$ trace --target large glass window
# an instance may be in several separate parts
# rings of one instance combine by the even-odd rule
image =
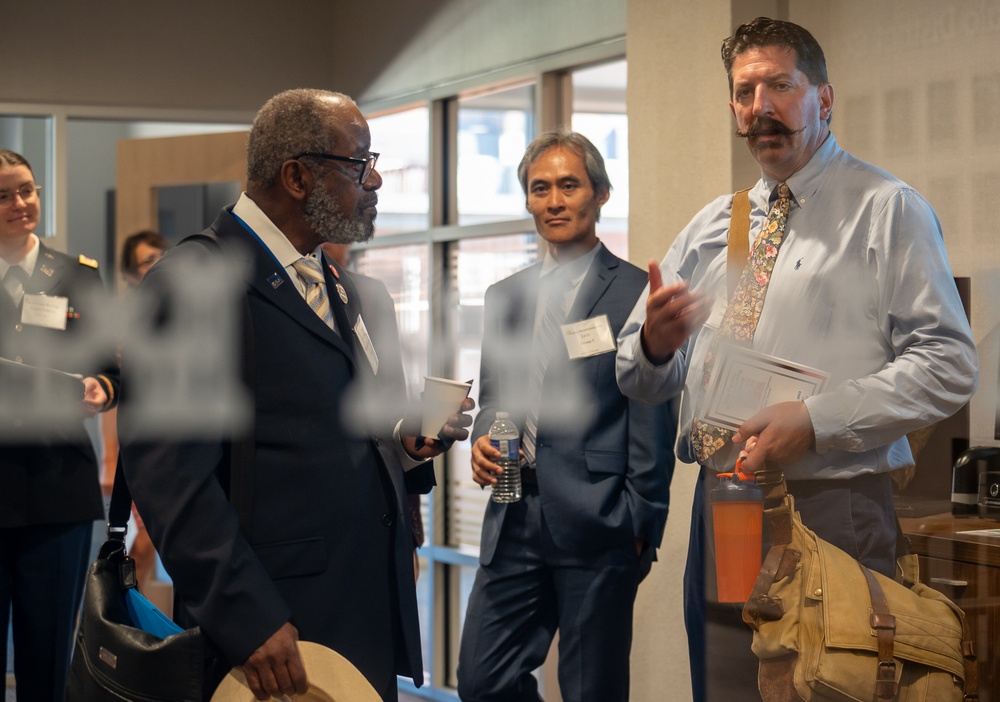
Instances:
[[[429,223],[428,171],[429,149],[429,111],[426,105],[368,119],[372,140],[372,150],[380,153],[377,168],[383,182],[378,194],[379,199],[376,235],[381,236],[403,232],[426,230]]]
[[[456,307],[453,314],[455,332],[453,361],[456,377],[460,379],[479,378],[483,323],[483,305],[486,289],[494,283],[534,262],[537,257],[537,239],[533,232],[515,235],[459,240],[456,245],[453,259]],[[450,469],[447,510],[447,545],[478,553],[482,521],[489,492],[483,490],[471,479],[471,442],[462,442],[454,446],[449,455]],[[480,406],[479,385],[476,381],[470,394]]]
[[[385,284],[394,302],[399,333],[404,370],[410,396],[418,396],[423,386],[423,377],[428,371],[430,321],[429,316],[429,294],[430,282],[428,246],[421,244],[383,248],[375,248],[366,250],[356,258],[356,267],[359,272],[379,280]]]
[[[394,299],[410,396],[419,396],[425,374],[441,375],[460,380],[474,379],[471,397],[480,405],[480,364],[484,322],[484,300],[487,287],[539,260],[541,241],[530,224],[516,168],[541,123],[550,123],[560,115],[543,115],[536,101],[537,79],[444,98],[439,103],[370,117],[373,150],[381,152],[378,168],[382,176],[377,238],[354,253],[356,269],[383,281]],[[482,524],[490,494],[471,479],[471,443],[465,440],[437,460],[438,488],[420,501],[427,542],[419,552],[418,602],[427,685],[418,692],[402,680],[401,689],[434,699],[453,700],[459,642],[478,558]],[[618,256],[627,256],[628,174],[624,60],[567,72],[572,81],[545,81],[546,90],[560,91],[572,85],[572,102],[569,94],[544,96],[544,105],[572,105],[571,128],[586,134],[603,154],[613,186],[611,198],[603,208],[597,234]],[[456,170],[432,173],[429,163]],[[440,109],[443,120],[431,120],[432,111]],[[432,223],[429,212],[441,213]],[[440,123],[440,134],[429,126]]]
[[[517,168],[526,147],[534,135],[534,83],[460,99],[458,113],[458,149],[457,190],[459,219],[458,224],[465,225],[516,218],[524,215],[524,197],[517,175]]]
[[[611,251],[622,258],[628,258],[629,171],[628,166],[628,120],[626,110],[626,62],[621,60],[571,72],[573,92],[572,129],[588,137],[602,154],[613,189],[609,200],[603,207],[597,228],[598,236]]]

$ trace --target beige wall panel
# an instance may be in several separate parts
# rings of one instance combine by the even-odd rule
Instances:
[[[791,5],[792,19],[810,28],[824,47],[835,98],[832,130],[846,150],[904,179],[929,200],[941,220],[949,258],[955,275],[972,277],[972,324],[981,362],[980,387],[972,403],[972,444],[993,444],[997,399],[997,375],[1000,328],[1000,239],[995,232],[1000,221],[1000,165],[1000,57],[995,50],[1000,42],[1000,1],[972,0],[946,4],[929,0],[838,0],[824,3],[798,2]]]
[[[733,161],[738,145],[731,137],[731,116],[727,103],[727,83],[718,53],[721,40],[732,30],[729,0],[629,0],[627,33],[630,181],[629,251],[632,262],[645,268],[648,259],[660,260],[684,225],[710,200],[733,189]],[[691,501],[698,467],[677,463],[671,488],[671,506],[663,543],[650,575],[640,586],[636,604],[630,699],[639,702],[670,699],[679,702],[691,699],[686,636],[683,621],[682,579],[687,549]]]
[[[158,229],[157,187],[238,181],[245,188],[247,131],[228,133],[148,139],[123,140],[119,142],[117,157],[116,238],[115,251],[120,251],[124,238],[139,229]]]

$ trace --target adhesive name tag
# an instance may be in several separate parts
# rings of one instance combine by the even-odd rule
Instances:
[[[562,325],[563,337],[568,350],[570,359],[584,358],[616,351],[616,345],[607,314],[592,318],[574,323]]]
[[[374,374],[377,375],[379,363],[377,355],[363,320],[360,315],[354,327],[354,331],[361,344],[362,348]]]
[[[59,330],[66,330],[69,306],[67,297],[53,296],[48,296],[41,294],[25,294],[22,300],[22,311],[21,320],[22,324],[26,324]]]

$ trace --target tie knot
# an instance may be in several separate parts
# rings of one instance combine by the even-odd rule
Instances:
[[[23,285],[28,281],[29,277],[28,273],[19,265],[11,265],[5,274],[2,282],[5,284],[10,281],[18,281]]]
[[[780,182],[777,188],[778,199],[788,199],[790,196],[790,190],[785,182]]]
[[[549,294],[564,293],[571,288],[571,280],[564,270],[560,267],[555,269],[544,277],[541,281],[542,288]]]
[[[323,284],[325,280],[318,260],[311,257],[303,257],[293,263],[294,268],[305,282],[315,284]]]

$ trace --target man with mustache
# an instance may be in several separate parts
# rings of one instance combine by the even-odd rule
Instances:
[[[743,443],[749,453],[744,466],[753,472],[770,463],[782,468],[805,525],[870,568],[893,577],[897,532],[889,473],[914,462],[905,434],[952,415],[968,401],[977,386],[978,359],[970,329],[948,265],[939,222],[930,205],[907,184],[841,150],[829,127],[835,99],[821,47],[805,29],[789,22],[760,18],[741,26],[722,45],[722,55],[730,86],[730,105],[738,130],[761,168],[761,178],[749,191],[749,213],[736,214],[735,195],[722,195],[699,212],[676,239],[659,266],[650,262],[650,283],[620,335],[617,378],[625,394],[656,402],[685,392],[677,449],[679,458],[702,465],[695,495],[685,583],[685,610],[695,700],[706,700],[706,682],[723,677],[738,681],[732,689],[756,689],[756,660],[749,652],[750,630],[741,623],[738,608],[706,607],[706,580],[715,574],[710,513],[705,503],[718,471],[732,470]],[[727,347],[750,347],[777,360],[809,366],[829,376],[824,389],[803,399],[771,402],[728,430],[706,417],[713,409],[707,391]],[[730,622],[743,644],[705,645],[705,614]],[[739,245],[750,253],[736,259],[731,282],[727,273],[727,253]],[[706,661],[706,650],[725,651],[724,659]]]
[[[205,685],[210,690],[230,666],[240,665],[257,699],[305,693],[309,684],[295,644],[299,638],[332,647],[356,666],[384,700],[397,700],[397,673],[423,683],[413,568],[413,545],[407,510],[406,493],[427,492],[434,483],[430,458],[467,436],[471,418],[463,412],[452,416],[437,438],[420,440],[399,417],[406,399],[400,355],[377,352],[399,343],[390,298],[383,286],[365,286],[363,299],[350,274],[322,252],[325,243],[348,244],[369,239],[373,234],[380,177],[366,121],[353,101],[345,95],[316,90],[291,90],[275,96],[261,108],[250,131],[247,149],[247,190],[236,203],[222,211],[210,229],[174,247],[149,271],[140,288],[162,299],[178,288],[176,281],[205,259],[238,258],[246,265],[246,283],[231,314],[242,322],[242,373],[254,402],[249,437],[160,438],[133,413],[130,395],[145,380],[130,366],[129,345],[122,351],[126,383],[120,417],[124,470],[138,509],[173,581],[181,623],[199,625],[220,653],[220,664]]]

